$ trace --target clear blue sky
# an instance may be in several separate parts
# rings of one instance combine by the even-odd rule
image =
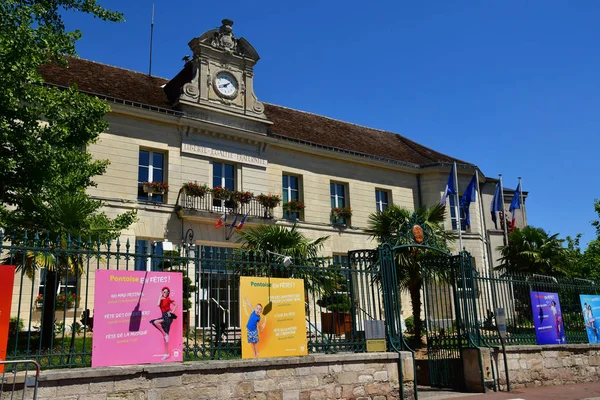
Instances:
[[[183,67],[182,56],[191,53],[186,43],[209,29],[218,27],[222,18],[233,18],[235,36],[247,38],[262,57],[255,69],[255,89],[260,100],[401,134],[445,154],[477,164],[488,177],[504,176],[505,187],[516,187],[518,175],[523,177],[523,189],[530,192],[528,207],[529,223],[562,236],[584,233],[583,244],[596,237],[590,223],[595,217],[593,199],[600,196],[598,165],[600,142],[600,3],[596,0],[566,1],[545,0],[459,1],[301,1],[175,1],[155,0],[155,18],[153,74],[170,79]],[[150,20],[152,0],[99,0],[102,5],[125,13],[126,23],[116,24],[67,14],[67,27],[84,31],[77,50],[82,58],[144,72],[148,72]]]

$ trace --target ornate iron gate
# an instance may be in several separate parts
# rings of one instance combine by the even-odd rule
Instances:
[[[429,261],[430,265],[424,265],[422,270],[428,357],[429,361],[430,386],[458,389],[462,389],[464,385],[464,378],[462,354],[462,348],[475,347],[474,337],[477,333],[476,325],[476,294],[474,288],[470,254],[464,250],[459,255],[453,256],[449,255],[437,257]]]

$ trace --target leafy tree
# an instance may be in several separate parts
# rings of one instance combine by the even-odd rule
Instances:
[[[550,235],[543,229],[530,226],[526,226],[521,229],[517,228],[508,235],[508,245],[497,247],[501,254],[500,262],[501,264],[495,268],[503,271],[508,274],[519,273],[531,273],[554,276],[559,275],[563,276],[569,274],[569,251],[563,245],[564,240],[558,238],[558,234]],[[572,242],[572,246],[576,246],[576,242]]]
[[[85,272],[86,252],[80,250],[94,250],[109,239],[113,239],[119,236],[121,231],[136,221],[136,212],[126,212],[113,219],[108,218],[100,209],[103,203],[91,199],[83,192],[72,194],[63,194],[46,203],[38,204],[40,223],[53,229],[26,240],[21,237],[11,235],[11,242],[23,244],[26,249],[10,252],[2,262],[6,264],[16,265],[18,271],[22,271],[32,279],[38,269],[45,268],[45,293],[42,314],[42,348],[49,348],[53,336],[54,312],[58,279],[68,276],[80,277]]]
[[[312,241],[307,238],[298,230],[296,224],[289,229],[285,227],[276,225],[261,225],[257,227],[251,227],[246,230],[242,230],[238,232],[239,237],[238,242],[244,243],[242,248],[260,253],[266,259],[270,258],[268,251],[300,259],[318,259],[319,253],[328,237],[321,237]]]
[[[122,14],[109,11],[96,4],[96,0],[1,0],[0,5],[0,91],[0,226],[22,230],[44,228],[39,221],[40,206],[60,194],[79,192],[94,184],[91,178],[104,172],[108,161],[93,159],[87,148],[88,144],[94,143],[108,124],[102,119],[109,110],[108,105],[99,99],[79,93],[75,86],[63,90],[55,87],[46,86],[38,70],[40,66],[50,63],[67,64],[66,56],[75,56],[75,42],[82,36],[80,31],[67,32],[61,14],[65,11],[85,13],[103,20],[122,21]]]
[[[312,241],[299,232],[296,225],[291,228],[274,225],[261,225],[237,232],[239,236],[238,242],[243,243],[242,249],[248,251],[247,258],[253,266],[245,269],[245,273],[255,274],[267,272],[269,276],[278,277],[289,277],[292,271],[295,278],[305,279],[305,291],[315,290],[320,291],[326,286],[331,278],[331,274],[321,268],[323,259],[319,257],[319,253],[328,237],[320,237]],[[274,257],[280,258],[268,252],[289,256],[293,259],[304,264],[309,264],[314,268],[309,268],[305,265],[301,268],[293,268],[283,266],[280,259],[273,263]],[[272,263],[277,266],[272,268]]]
[[[448,251],[448,244],[456,238],[454,233],[446,231],[443,225],[444,219],[445,206],[439,204],[431,207],[421,207],[414,211],[392,204],[387,207],[383,212],[374,213],[369,216],[367,232],[380,243],[389,242],[398,245],[413,243],[408,240],[413,227],[416,223],[432,234],[429,242],[431,246],[444,251]],[[406,247],[398,250],[395,255],[398,284],[399,290],[405,290],[410,293],[415,332],[422,332],[421,307],[422,272],[441,275],[445,272],[442,267],[446,263],[438,262],[440,257],[448,258],[439,251],[418,247]],[[421,338],[416,338],[419,343]]]

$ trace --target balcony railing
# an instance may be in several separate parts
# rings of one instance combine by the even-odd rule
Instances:
[[[222,214],[231,214],[248,215],[248,217],[271,219],[273,218],[273,210],[265,207],[253,198],[249,203],[245,204],[237,203],[230,200],[220,200],[214,199],[212,194],[208,193],[201,197],[188,195],[182,191],[180,198],[180,205],[185,213],[186,211],[197,212],[210,212]]]

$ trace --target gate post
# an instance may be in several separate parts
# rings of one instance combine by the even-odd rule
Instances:
[[[413,374],[413,387],[414,399],[418,400],[416,373],[416,365],[414,351],[408,347],[404,340],[402,329],[401,316],[401,306],[397,278],[396,268],[394,256],[394,251],[389,243],[383,243],[378,250],[381,279],[381,286],[383,291],[385,323],[387,340],[389,345],[392,350],[398,353],[398,368],[400,388],[400,395],[402,400],[406,399],[403,385],[404,381],[404,376],[403,361],[401,351],[408,351],[412,354]]]

